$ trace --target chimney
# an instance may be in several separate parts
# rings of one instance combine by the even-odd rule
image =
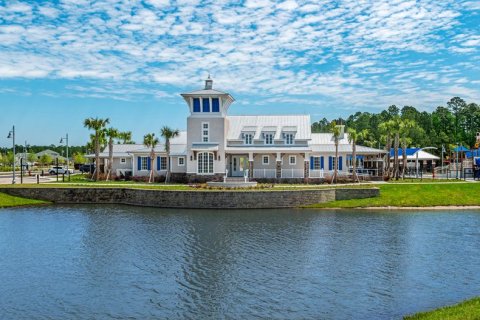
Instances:
[[[210,73],[208,76],[208,78],[209,79],[205,80],[205,90],[211,90],[213,87],[213,81],[210,77]]]

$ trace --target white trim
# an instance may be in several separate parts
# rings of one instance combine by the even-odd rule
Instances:
[[[267,165],[271,164],[268,162],[270,162],[269,159],[269,155],[262,155],[262,165]],[[265,164],[264,160],[266,156],[267,161]]]

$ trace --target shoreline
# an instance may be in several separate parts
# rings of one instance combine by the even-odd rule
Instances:
[[[317,208],[303,207],[306,209],[329,210],[375,210],[384,211],[403,210],[407,211],[416,210],[439,210],[437,211],[446,210],[467,210],[469,209],[480,210],[480,205],[468,205],[464,206],[458,205],[453,205],[451,206],[426,206],[422,207],[408,206],[390,206],[368,207],[345,207],[327,208],[329,207],[321,208]]]

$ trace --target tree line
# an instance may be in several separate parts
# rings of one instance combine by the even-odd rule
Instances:
[[[363,145],[382,149],[387,147],[388,151],[395,143],[395,136],[399,134],[398,141],[403,147],[423,147],[432,146],[438,148],[431,153],[440,154],[443,145],[447,152],[452,152],[455,145],[462,145],[468,148],[474,148],[476,143],[476,133],[480,131],[480,106],[473,102],[469,103],[458,97],[454,97],[444,106],[438,106],[433,112],[421,111],[412,106],[405,106],[401,108],[393,105],[378,113],[363,112],[359,111],[349,116],[345,119],[340,118],[330,121],[325,118],[313,123],[311,127],[312,131],[317,133],[326,132],[331,132],[332,122],[343,124],[348,128],[355,129],[358,133],[367,130],[368,134],[360,136],[357,143]]]

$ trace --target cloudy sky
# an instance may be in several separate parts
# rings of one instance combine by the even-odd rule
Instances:
[[[187,110],[179,93],[201,88],[208,73],[212,74],[215,88],[230,92],[237,100],[229,110],[233,114],[309,113],[314,120],[344,116],[357,111],[377,112],[389,105],[413,105],[422,110],[431,110],[438,105],[443,105],[453,96],[459,96],[468,101],[480,102],[480,1],[444,0],[406,1],[402,0],[284,1],[254,0],[223,1],[167,0],[85,0],[29,1],[0,0],[0,147],[12,143],[5,138],[11,126],[15,123],[19,142],[26,140],[32,144],[57,144],[60,137],[69,132],[72,144],[85,144],[89,134],[82,126],[83,119],[91,116],[110,117],[113,126],[123,130],[132,130],[137,141],[147,132],[156,132],[165,124],[183,130],[186,125]]]

